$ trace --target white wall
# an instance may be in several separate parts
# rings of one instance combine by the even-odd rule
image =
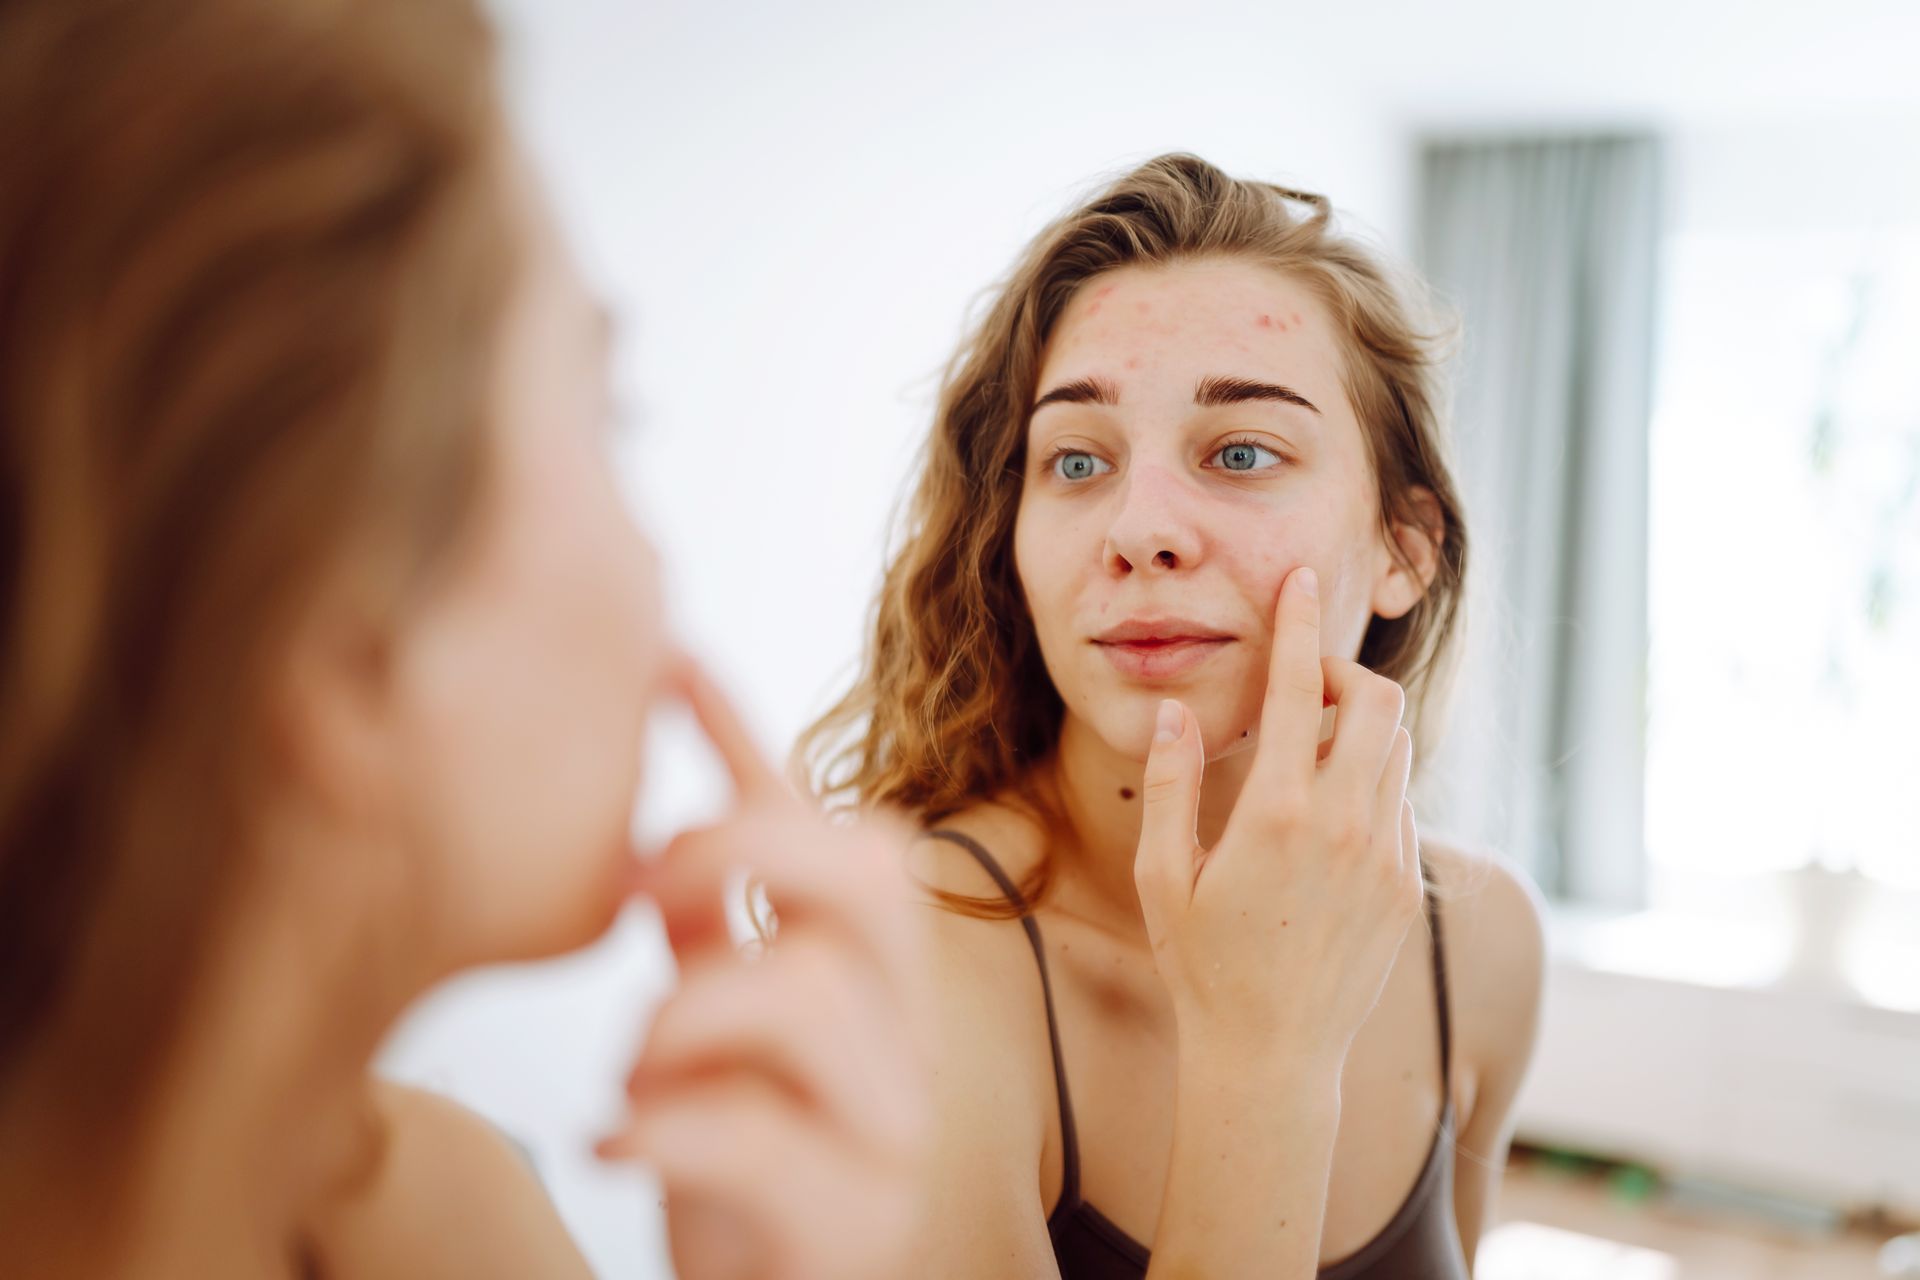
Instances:
[[[1267,49],[1229,46],[1227,59],[1169,63],[1122,21],[1086,31],[1012,8],[962,25],[893,5],[862,21],[833,7],[760,5],[727,19],[671,11],[644,21],[630,4],[518,5],[511,27],[522,36],[518,98],[535,149],[547,162],[593,271],[634,325],[623,353],[649,425],[635,480],[672,570],[685,628],[712,651],[774,739],[787,740],[846,666],[878,565],[878,538],[970,300],[1009,265],[1018,247],[1094,177],[1166,148],[1193,148],[1225,165],[1326,190],[1397,238],[1405,225],[1406,177],[1400,132],[1323,83],[1277,72]]]
[[[1688,124],[1670,131],[1670,231],[1675,234],[1878,231],[1920,225],[1920,107],[1907,106],[1871,111],[1826,112]]]
[[[1505,0],[1324,6],[1011,4],[697,4],[685,0],[495,0],[509,37],[513,105],[591,273],[626,320],[619,373],[645,422],[626,471],[639,509],[665,554],[678,627],[736,691],[768,746],[782,748],[847,676],[881,558],[881,535],[969,303],[1035,230],[1097,176],[1165,149],[1190,148],[1230,169],[1324,191],[1404,252],[1411,225],[1412,137],[1423,127],[1740,121],[1759,104],[1790,115],[1817,99],[1864,110],[1920,100],[1909,66],[1920,10],[1902,0],[1842,0],[1815,31],[1799,5],[1621,0],[1603,10]],[[448,1089],[525,1141],[602,1275],[666,1275],[650,1187],[597,1169],[583,1154],[594,1128],[616,1112],[616,1083],[670,970],[654,928],[636,915],[595,951],[551,966],[469,978],[429,1002],[389,1045],[387,1070]],[[682,729],[657,744],[645,826],[656,833],[716,803],[717,783]],[[1741,143],[1713,151],[1726,172],[1763,169],[1766,146]],[[1731,207],[1727,183],[1693,187],[1682,198],[1700,218]],[[1819,170],[1817,138],[1802,150]]]
[[[881,561],[881,536],[970,300],[1009,265],[1019,245],[1097,176],[1166,149],[1190,148],[1229,168],[1326,192],[1399,246],[1409,220],[1404,135],[1382,112],[1364,109],[1309,60],[1280,66],[1271,47],[1227,40],[1210,59],[1170,59],[1146,33],[1165,11],[1115,9],[1093,27],[1009,7],[950,22],[898,5],[863,18],[807,6],[761,6],[751,11],[527,0],[505,6],[515,108],[590,271],[622,316],[621,381],[644,419],[627,469],[638,508],[665,555],[678,627],[736,691],[767,745],[782,750],[849,672]],[[635,1176],[609,1176],[584,1155],[593,1132],[616,1112],[615,1085],[670,970],[651,920],[633,918],[594,952],[551,966],[468,978],[427,1003],[386,1050],[387,1072],[434,1085],[477,1107],[525,1142],[595,1264],[605,1276],[666,1275],[651,1189]],[[718,785],[682,730],[658,742],[646,825],[656,832],[714,802]]]

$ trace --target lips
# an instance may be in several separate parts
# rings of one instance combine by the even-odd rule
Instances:
[[[1235,641],[1232,635],[1192,620],[1175,618],[1149,618],[1126,621],[1091,639],[1118,672],[1134,679],[1165,680],[1189,673]]]
[[[1231,634],[1193,620],[1173,617],[1131,619],[1092,637],[1094,643],[1132,645],[1233,639]]]

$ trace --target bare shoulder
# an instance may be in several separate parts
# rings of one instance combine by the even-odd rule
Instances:
[[[925,1257],[941,1260],[941,1277],[1043,1273],[1052,1260],[1039,1188],[1042,1168],[1058,1159],[1049,1139],[1056,1122],[1044,999],[1032,946],[1018,919],[975,914],[940,898],[939,892],[996,904],[1005,898],[993,877],[966,847],[946,839],[922,836],[908,851],[909,869],[919,888],[926,929],[927,992],[937,1127],[934,1158],[942,1191],[927,1227]],[[1018,884],[1040,852],[1011,815],[982,806],[934,825],[969,837],[987,851]]]
[[[993,875],[963,844],[925,834],[908,848],[908,865],[925,918],[929,975],[933,985],[934,1014],[946,1040],[937,1066],[948,1075],[947,1063],[968,1063],[966,1075],[999,1106],[1014,1105],[1012,1119],[1030,1122],[1037,1132],[1041,1119],[1030,1098],[1015,1095],[1031,1074],[1030,1050],[1047,1046],[1045,1006],[1035,957],[1024,927],[1003,910],[993,913],[1007,899]],[[976,843],[1017,884],[1030,869],[1039,852],[1011,815],[982,805],[937,824],[937,829],[956,832]],[[981,903],[988,909],[975,912],[965,900]],[[948,1088],[966,1089],[965,1082],[955,1081]]]
[[[385,1130],[385,1155],[377,1172],[361,1191],[329,1209],[315,1227],[315,1242],[325,1274],[343,1277],[525,1276],[588,1277],[591,1273],[530,1166],[504,1135],[477,1114],[451,1100],[423,1090],[382,1082],[375,1084],[376,1105]]]
[[[1442,922],[1451,1001],[1459,1031],[1459,1049],[1478,1076],[1522,1072],[1532,1049],[1544,983],[1545,957],[1544,904],[1538,890],[1523,872],[1496,854],[1423,840],[1423,851],[1434,882],[1435,906]]]
[[[957,834],[980,848],[1017,886],[1027,878],[1043,855],[1045,835],[1035,821],[1012,806],[982,802],[927,826],[925,831]],[[974,853],[954,840],[924,833],[909,850],[909,869],[921,888],[998,901],[1005,897],[994,878]]]

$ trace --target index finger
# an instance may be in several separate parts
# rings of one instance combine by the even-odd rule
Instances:
[[[742,799],[750,801],[774,797],[791,798],[780,776],[761,752],[736,708],[700,664],[689,655],[681,654],[668,683],[679,694],[692,711],[702,731],[715,748]]]
[[[1277,603],[1271,655],[1253,771],[1269,780],[1310,778],[1315,767],[1325,695],[1320,649],[1320,610],[1315,572],[1303,565],[1292,572],[1283,583]]]

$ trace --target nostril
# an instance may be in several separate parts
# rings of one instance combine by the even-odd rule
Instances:
[[[1155,563],[1171,568],[1175,566],[1175,556],[1171,551],[1163,550],[1156,554],[1155,559]]]

